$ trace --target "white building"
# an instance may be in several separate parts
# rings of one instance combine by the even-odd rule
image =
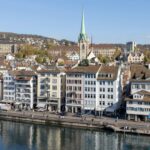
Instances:
[[[68,51],[67,55],[66,55],[69,60],[75,61],[80,59],[79,54],[76,52],[74,51],[70,53]]]
[[[20,106],[26,108],[30,109],[33,109],[36,104],[37,96],[37,88],[36,90],[37,84],[37,79],[36,74],[32,71],[26,71],[22,70],[20,71],[14,70],[16,71],[8,71],[8,72],[3,74],[3,82],[4,80],[3,89],[3,100],[7,102],[8,101],[10,101],[15,104],[22,105]]]
[[[134,121],[143,120],[147,120],[150,114],[150,70],[144,66],[142,65],[132,65],[131,68],[131,92],[129,96],[129,97],[126,98],[126,113],[129,121],[130,120],[136,120]]]
[[[97,97],[96,104],[96,110],[99,111],[104,111],[108,112],[113,113],[118,109],[120,105],[122,92],[121,83],[120,68],[117,66],[108,66],[102,65],[99,71],[97,79],[97,94],[96,99]]]
[[[95,113],[102,112],[100,111],[105,111],[113,113],[119,107],[119,103],[121,94],[120,77],[120,70],[118,67],[114,66],[108,66],[100,65],[102,66],[97,65],[99,66],[79,66],[73,69],[68,70],[66,73],[66,103],[67,111],[74,113],[79,112],[83,110],[86,112],[91,111],[95,111]]]

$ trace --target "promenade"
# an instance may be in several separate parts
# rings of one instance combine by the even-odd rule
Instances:
[[[97,130],[104,129],[111,129],[112,131],[119,132],[128,133],[141,134],[150,135],[150,122],[138,122],[130,121],[119,119],[117,120],[113,118],[105,117],[98,117],[90,116],[76,117],[70,114],[68,114],[65,116],[64,117],[56,114],[54,114],[47,112],[38,112],[24,111],[20,112],[10,111],[1,111],[0,114],[0,119],[3,120],[7,120],[20,122],[24,122],[41,124],[54,125],[66,127],[71,127],[87,129],[93,129]]]

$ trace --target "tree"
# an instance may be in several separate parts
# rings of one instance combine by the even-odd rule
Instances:
[[[79,66],[89,66],[89,62],[88,59],[83,59],[79,64]]]
[[[100,61],[100,62],[105,64],[112,61],[111,60],[108,56],[105,56],[99,55],[98,58]]]
[[[117,59],[121,54],[121,50],[117,48],[115,52],[112,57],[113,60]]]
[[[43,58],[38,56],[34,59],[38,62],[36,63],[38,63],[42,64],[43,62]]]

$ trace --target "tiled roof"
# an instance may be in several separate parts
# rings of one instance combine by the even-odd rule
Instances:
[[[65,72],[68,73],[97,73],[100,67],[100,65],[96,65],[98,66],[79,66],[75,68],[71,69],[69,69]]]
[[[48,67],[46,68],[48,69],[42,69],[37,71],[37,73],[60,73],[60,70],[55,66],[50,66]]]
[[[131,72],[131,81],[134,82],[138,82],[136,81],[140,82],[139,81],[145,82],[144,81],[148,82],[146,81],[150,81],[150,70],[143,65],[139,64],[132,64],[130,68]]]
[[[99,74],[97,79],[100,80],[116,80],[118,72],[119,67],[117,66],[112,66],[102,65],[102,66],[99,71]]]
[[[144,96],[144,98],[142,99],[133,99],[133,96],[130,96],[125,99],[127,101],[137,101],[150,102],[150,92],[144,90],[140,90],[142,91],[139,91],[133,94],[145,95]]]
[[[10,74],[16,76],[35,76],[37,74],[35,72],[26,70],[16,70],[12,71],[9,71]]]
[[[25,81],[23,80],[27,81],[30,81],[31,79],[31,77],[17,77],[14,79],[21,81]]]

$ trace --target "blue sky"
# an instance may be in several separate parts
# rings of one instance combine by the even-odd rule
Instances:
[[[0,0],[0,31],[14,32],[21,33],[37,34],[55,38],[60,39],[66,39],[70,40],[77,41],[78,36],[80,29],[82,8],[84,7],[85,15],[86,31],[88,35],[93,37],[93,41],[97,43],[125,43],[131,40],[135,41],[138,43],[143,43],[147,44],[150,43],[150,0]]]

